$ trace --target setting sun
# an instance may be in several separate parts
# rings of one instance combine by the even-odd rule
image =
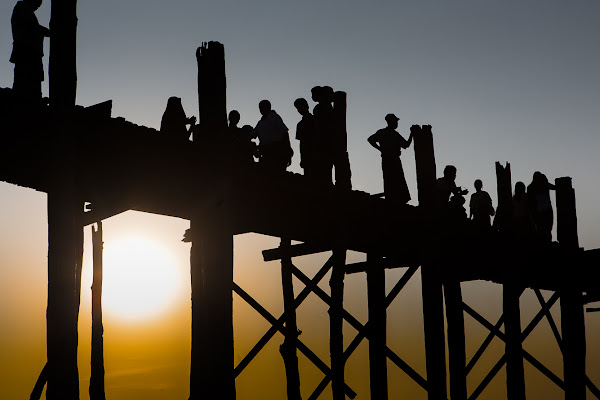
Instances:
[[[176,268],[176,264],[172,256],[158,244],[148,240],[137,237],[127,237],[111,243],[106,243],[104,247],[104,258],[103,267],[104,271],[103,294],[103,307],[107,315],[114,316],[124,320],[139,320],[153,317],[167,310],[173,305],[182,286],[183,279],[181,271]]]

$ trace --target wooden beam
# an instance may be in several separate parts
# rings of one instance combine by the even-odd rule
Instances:
[[[513,284],[508,283],[503,285],[503,314],[505,318],[505,351],[507,367],[506,369],[507,389],[508,398],[518,400],[525,400],[525,384],[523,363],[520,312],[520,304],[519,299],[522,292],[522,289]]]
[[[333,400],[345,400],[344,390],[345,382],[344,374],[345,366],[343,336],[343,315],[344,285],[346,250],[342,249],[334,249],[333,254],[333,262],[332,273],[330,279],[331,301],[329,310],[330,322],[330,350],[332,377],[332,382]]]
[[[464,316],[461,285],[459,281],[453,280],[448,280],[444,282],[444,295],[446,307],[446,313],[448,340],[449,366],[450,378],[450,396],[452,400],[467,400],[467,387],[466,380],[467,376],[466,367],[465,340]]]
[[[293,278],[291,270],[291,264],[292,262],[290,257],[283,257],[281,261],[282,286],[284,307],[285,333],[284,341],[279,350],[283,358],[285,367],[287,382],[287,396],[288,400],[301,400],[299,369],[298,370],[297,344],[298,332],[296,316],[296,309],[294,305],[295,295],[294,297]],[[291,244],[289,239],[282,238],[280,247],[284,252]]]
[[[436,166],[432,130],[430,125],[424,125],[421,127],[414,124],[411,128],[411,133],[413,133],[415,160],[417,172],[417,176],[418,198],[420,207],[428,208],[433,206],[435,199]]]
[[[385,400],[388,398],[387,366],[387,358],[385,352],[387,347],[386,342],[386,305],[385,282],[385,271],[381,263],[382,259],[378,254],[369,253],[367,262],[372,263],[367,270],[368,314],[369,318],[368,327],[370,340],[369,341],[369,354],[370,388],[371,398]]]
[[[225,54],[224,47],[220,42],[211,41],[203,44],[197,50],[196,54],[198,70],[199,122],[203,134],[217,134],[222,132],[227,126],[226,89]],[[199,138],[195,137],[195,141]]]
[[[51,32],[50,45],[49,70],[49,80],[50,100],[52,105],[58,109],[62,109],[74,107],[76,103],[77,75],[76,62],[77,10],[77,0],[51,1],[51,11],[50,28]]]
[[[281,259],[285,257],[291,258],[306,255],[324,252],[332,250],[332,245],[318,243],[299,243],[301,244],[290,245],[284,249],[280,247],[272,249],[264,250],[262,252],[264,261],[272,261]]]
[[[96,228],[92,226],[93,260],[93,281],[91,289],[92,295],[92,328],[91,351],[91,372],[89,390],[90,400],[105,400],[105,375],[103,345],[102,297],[103,267],[103,239],[102,222],[99,221]]]

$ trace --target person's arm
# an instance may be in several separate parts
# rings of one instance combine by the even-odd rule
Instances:
[[[367,140],[369,144],[381,152],[381,148],[377,137],[377,134],[372,134]]]
[[[404,140],[403,138],[402,144],[402,148],[407,149],[411,145],[413,138],[413,136],[412,131],[409,136],[408,140]]]

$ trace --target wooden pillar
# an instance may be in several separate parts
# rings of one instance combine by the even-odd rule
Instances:
[[[66,170],[59,168],[65,174],[48,193],[48,292],[47,319],[47,343],[48,377],[47,400],[68,400],[79,399],[79,380],[77,362],[78,330],[77,331],[81,270],[81,246],[83,231],[77,219],[83,208],[81,203],[76,200],[74,184]]]
[[[434,206],[435,196],[436,167],[432,129],[430,125],[425,125],[421,128],[418,124],[411,127],[411,133],[413,134],[415,157],[417,176],[418,198],[420,207],[429,209]]]
[[[77,0],[55,0],[51,2],[51,13],[50,28],[51,32],[50,45],[49,70],[49,87],[51,104],[57,108],[69,108],[75,105],[76,101],[77,76],[76,65]]]
[[[347,130],[346,126],[347,104],[347,96],[346,92],[340,91],[335,91],[333,99],[333,114],[335,122],[335,141],[334,156],[335,178],[335,186],[349,190],[352,188],[351,179],[351,171],[347,147]]]
[[[91,351],[91,372],[89,390],[90,400],[105,400],[105,373],[103,353],[103,332],[102,309],[103,253],[103,239],[102,222],[97,222],[97,230],[92,225],[93,261],[93,281],[91,289],[92,295],[92,328]]]
[[[583,295],[581,290],[567,282],[565,286],[561,291],[561,323],[563,350],[563,363],[566,400],[584,400],[586,396],[586,374],[585,370],[586,352],[585,323]],[[577,223],[575,195],[572,185],[571,178],[563,177],[555,180],[556,186],[557,220],[557,235],[561,246],[567,254],[565,267],[569,267],[568,263],[574,263],[579,247],[577,229]]]
[[[384,400],[388,399],[387,364],[386,347],[386,304],[385,281],[385,271],[382,264],[382,258],[378,255],[370,253],[368,256],[367,279],[368,301],[368,313],[369,319],[368,324],[370,380],[370,385],[371,399],[375,399]]]
[[[428,400],[435,400],[446,399],[447,395],[446,384],[446,362],[442,282],[438,267],[434,262],[426,260],[421,267],[424,330],[428,394]],[[436,169],[432,130],[430,125],[413,125],[410,130],[413,135],[417,173],[417,181],[419,206],[429,221],[435,211],[435,191]],[[436,244],[427,244],[425,248],[431,248]],[[436,230],[437,226],[431,225],[431,229]],[[426,240],[431,238],[422,238]]]
[[[300,387],[300,382],[298,366],[297,347],[298,330],[297,326],[295,300],[293,285],[292,263],[289,254],[289,249],[292,242],[288,239],[282,238],[280,246],[285,255],[281,258],[282,276],[282,283],[284,304],[285,326],[285,338],[283,343],[280,347],[280,352],[283,358],[286,372],[287,382],[287,396],[288,400],[301,400]]]
[[[218,132],[227,126],[226,89],[225,54],[223,44],[212,41],[204,44],[198,48],[196,53],[198,69],[198,81],[199,109],[200,125],[203,132]]]
[[[511,170],[510,163],[507,162],[505,166],[503,166],[498,162],[496,162],[495,167],[496,167],[497,185],[498,204],[494,221],[494,226],[502,232],[503,232],[509,229],[512,222],[512,191]]]
[[[467,379],[466,366],[465,341],[464,318],[462,295],[460,282],[455,280],[447,280],[444,284],[444,293],[446,308],[447,329],[448,337],[449,366],[450,380],[450,398],[453,400],[467,400],[467,394],[466,377]]]
[[[507,394],[509,399],[522,400],[526,399],[521,334],[520,311],[520,296],[523,290],[516,285],[511,283],[505,283],[503,286],[503,312],[505,323],[505,347],[507,382]]]
[[[330,348],[333,400],[341,400],[345,399],[345,383],[344,372],[345,366],[343,336],[343,316],[344,282],[346,254],[346,250],[342,249],[337,249],[333,251],[333,264],[331,277],[329,282],[331,291],[331,305],[329,310],[330,318]]]
[[[231,400],[235,399],[234,361],[233,340],[233,300],[232,296],[233,282],[233,235],[226,201],[202,212],[200,216],[193,218],[191,222],[192,243],[191,256],[192,304],[192,339],[190,385],[190,400],[213,399],[222,399]]]

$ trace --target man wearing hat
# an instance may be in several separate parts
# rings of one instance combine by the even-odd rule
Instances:
[[[368,142],[375,148],[381,152],[384,189],[386,199],[397,203],[404,204],[410,200],[410,194],[406,182],[400,158],[401,150],[409,147],[412,141],[413,136],[412,131],[407,141],[397,132],[399,118],[392,114],[388,114],[384,117],[387,123],[387,127],[379,130],[368,138]]]

